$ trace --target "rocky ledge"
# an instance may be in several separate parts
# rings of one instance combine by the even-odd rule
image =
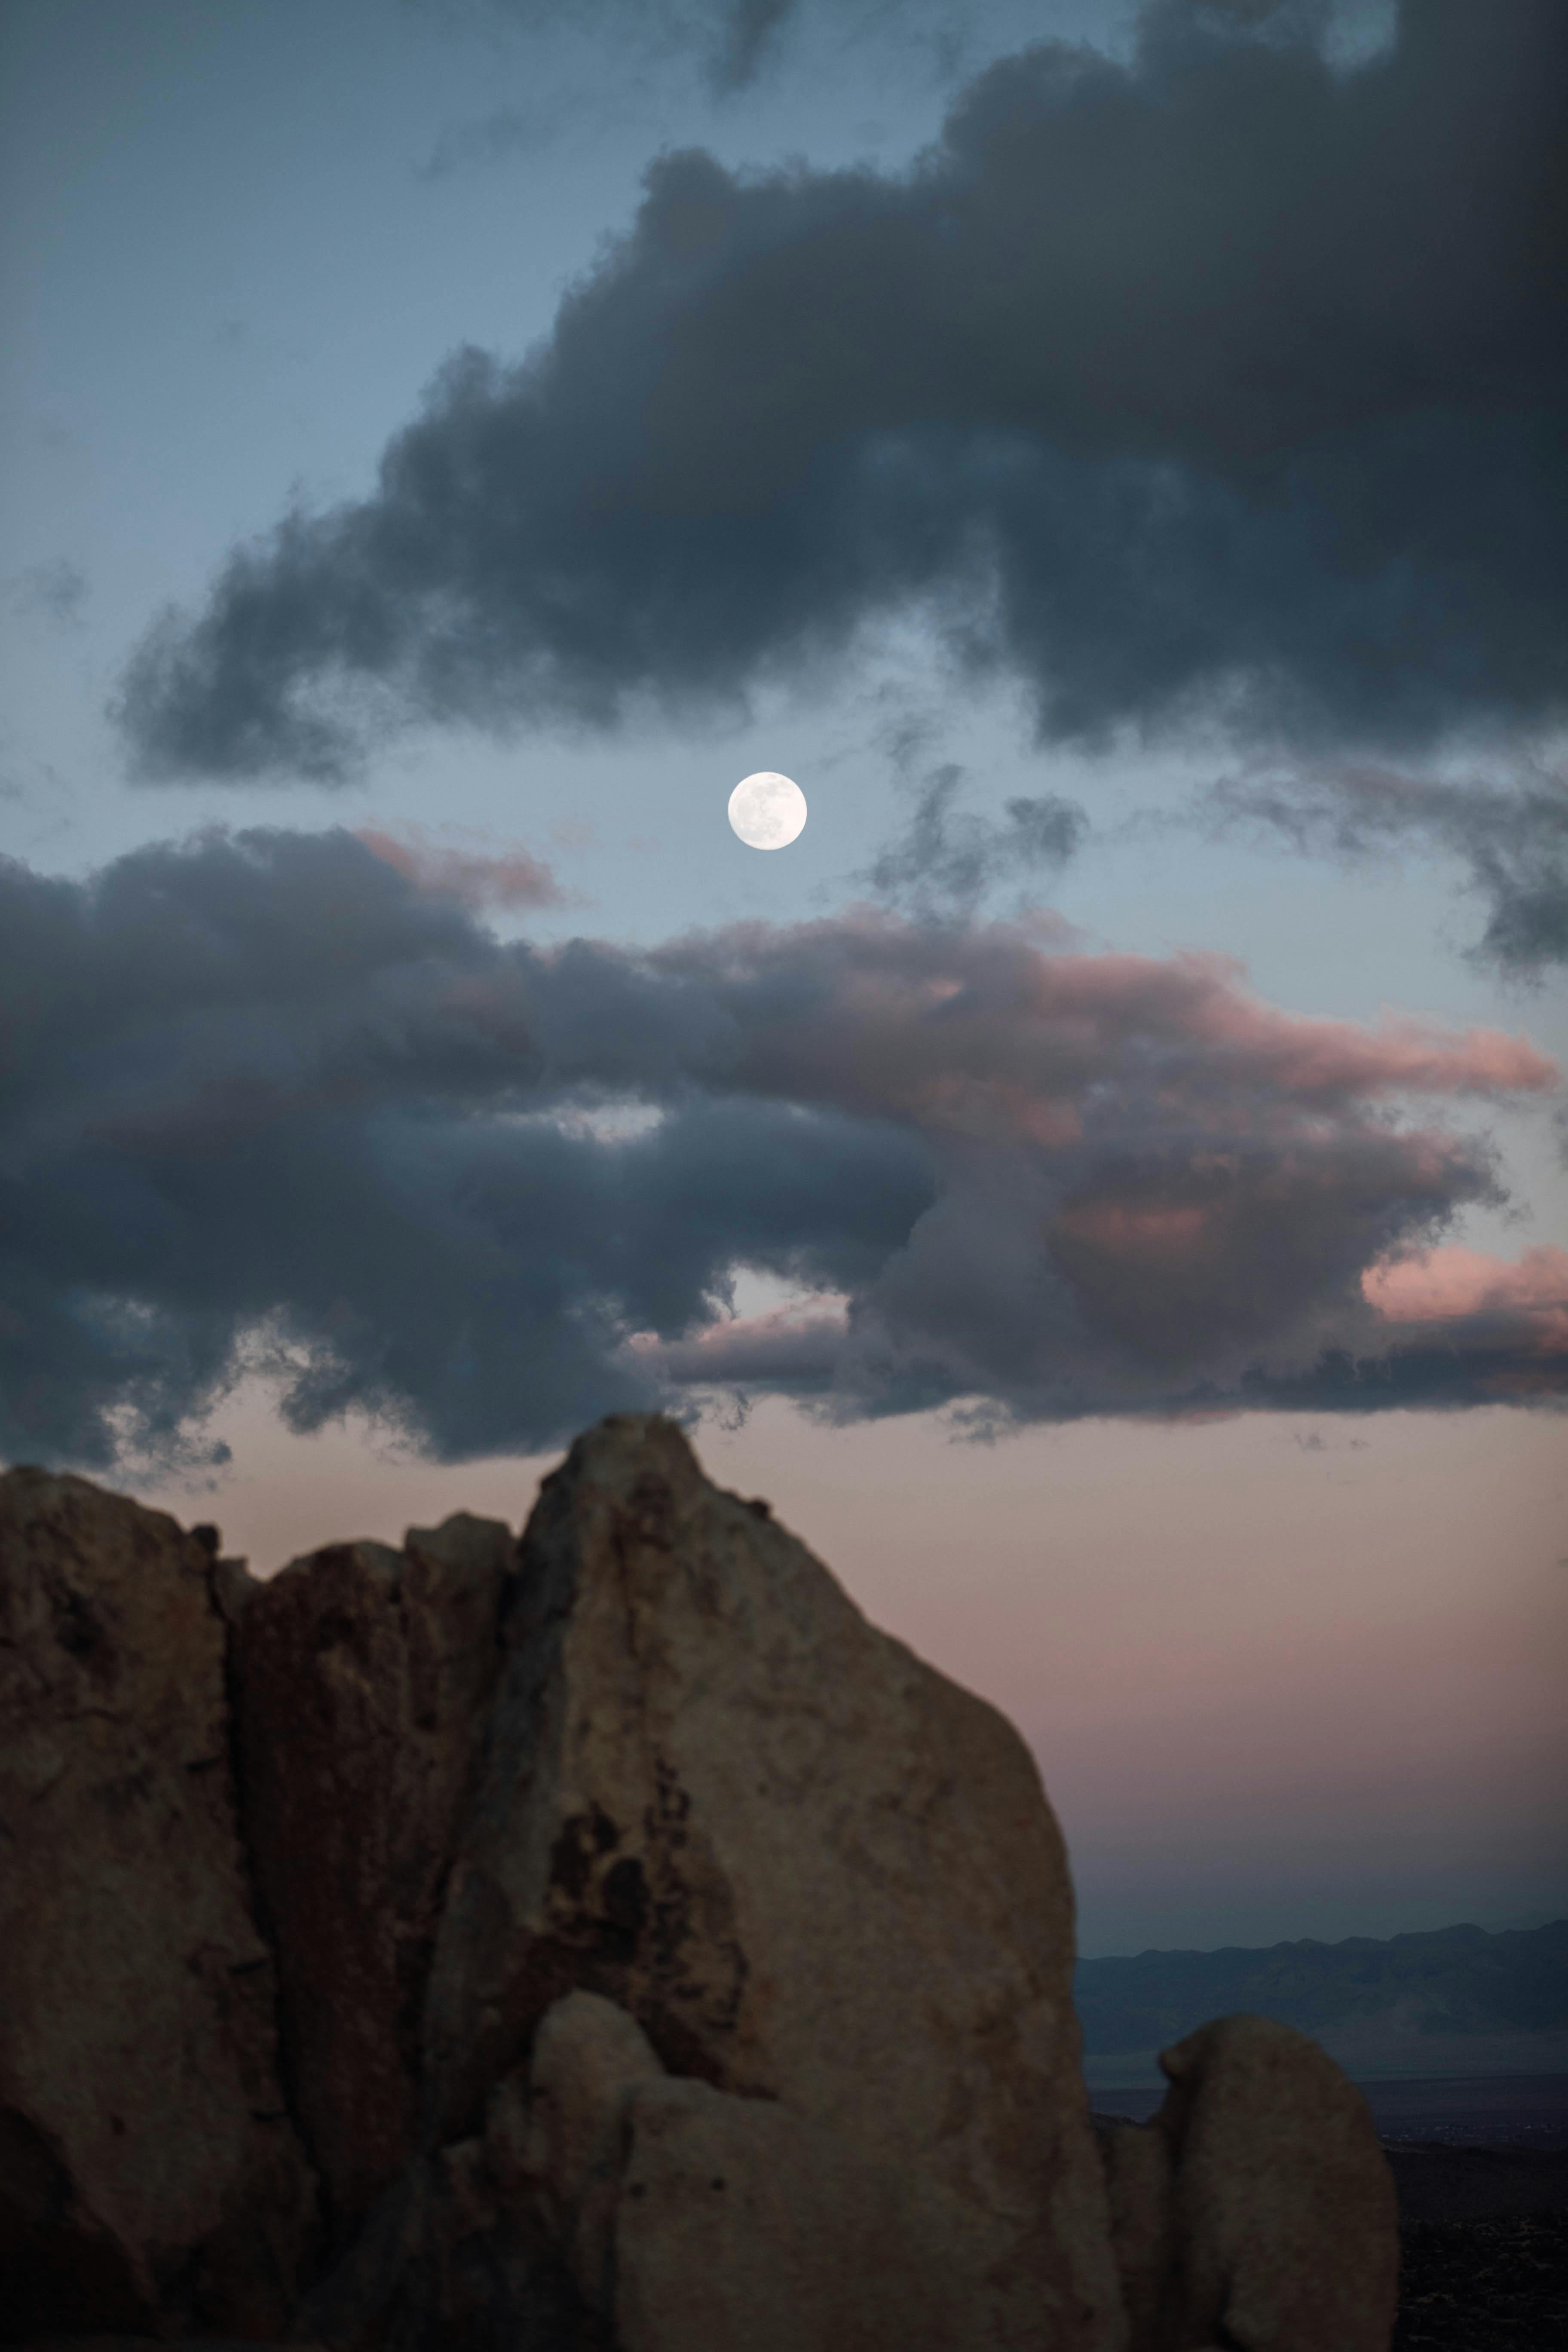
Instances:
[[[517,1541],[501,1525],[459,1516],[403,1546],[335,1545],[257,1581],[216,1540],[78,1479],[22,1468],[0,1485],[0,2341],[291,2342],[342,2352],[1386,2352],[1397,2269],[1394,2189],[1362,2100],[1313,2043],[1257,2018],[1219,2020],[1165,2054],[1172,2091],[1153,2125],[1091,2127],[1071,2000],[1073,1903],[1063,1842],[1027,1749],[1005,1719],[868,1623],[825,1568],[758,1503],[715,1489],[672,1423],[620,1416],[578,1440]]]

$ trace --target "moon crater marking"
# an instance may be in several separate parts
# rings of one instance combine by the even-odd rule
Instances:
[[[754,848],[774,851],[796,840],[807,820],[807,804],[804,794],[795,781],[776,772],[758,772],[745,777],[732,791],[728,803],[729,823],[741,840]]]

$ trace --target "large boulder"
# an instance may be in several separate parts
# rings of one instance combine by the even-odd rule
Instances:
[[[1175,2165],[1176,2296],[1186,2344],[1209,2344],[1221,2326],[1246,2352],[1386,2352],[1395,2315],[1398,2278],[1397,2207],[1394,2181],[1364,2100],[1331,2058],[1305,2035],[1284,2024],[1252,2016],[1233,2016],[1208,2024],[1161,2055],[1172,2085],[1161,2120]]]
[[[986,2275],[995,2235],[973,2205],[925,2179],[919,2167],[874,2164],[837,2136],[773,2101],[737,2097],[700,2081],[668,2077],[635,2021],[610,2004],[580,1991],[554,2005],[536,2037],[521,2128],[508,2127],[510,2084],[493,2098],[487,2134],[492,2176],[513,2192],[531,2189],[563,2247],[588,2313],[599,2318],[622,2352],[991,2352],[1030,2336],[1015,2332],[1008,2284]]]
[[[1160,2056],[1172,2087],[1152,2125],[1113,2125],[1103,2135],[1116,2252],[1131,2323],[1131,2352],[1189,2352],[1222,2342],[1249,2352],[1387,2352],[1395,2312],[1398,2277],[1397,2209],[1393,2178],[1363,2096],[1315,2042],[1284,2024],[1244,2015],[1215,2021]]]
[[[1011,2342],[1063,2347],[1112,2345],[1121,2326],[1102,2179],[1089,2129],[1070,1993],[1074,1910],[1062,1842],[1026,1748],[1004,1718],[869,1625],[824,1568],[767,1513],[708,1484],[679,1429],[658,1419],[624,1416],[589,1432],[544,1486],[526,1534],[482,1784],[449,1884],[426,2015],[430,2136],[439,2141],[479,2132],[489,2089],[526,2054],[544,2011],[574,1987],[601,1994],[634,2017],[668,2070],[736,2095],[775,2100],[867,2165],[901,2168],[983,2217],[987,2270],[1009,2282]]]
[[[153,2329],[262,2337],[283,2333],[312,2236],[315,2187],[279,2084],[272,1959],[258,1928],[237,1824],[225,1686],[225,1629],[211,1591],[214,1545],[81,1480],[21,1468],[0,1478],[0,2243],[7,2335]]]
[[[342,2242],[417,2149],[420,2020],[438,1914],[460,1818],[469,1800],[500,1658],[499,1622],[516,1545],[505,1525],[458,1514],[434,1530],[410,1529],[402,1552],[371,1542],[335,1545],[293,1563],[267,1582],[227,1582],[224,1598],[235,1622],[234,1679],[247,1831],[266,1918],[278,1950],[284,2058],[295,2106],[326,2189],[333,2238]]]
[[[595,1995],[577,1990],[557,2001],[541,2022],[528,2064],[501,2079],[488,2102],[485,2141],[493,2173],[507,2200],[536,2210],[590,2309],[604,2317],[612,2312],[615,2283],[615,2221],[624,2185],[631,2101],[639,2091],[669,2080],[642,2031],[626,2012]]]

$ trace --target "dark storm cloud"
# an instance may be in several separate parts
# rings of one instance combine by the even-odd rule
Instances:
[[[1508,973],[1528,976],[1568,961],[1568,778],[1542,772],[1511,784],[1423,779],[1382,767],[1364,765],[1246,774],[1221,780],[1200,801],[1201,814],[1216,832],[1242,830],[1281,837],[1301,851],[1354,860],[1394,854],[1424,843],[1446,851],[1468,866],[1470,887],[1490,902],[1486,929],[1471,954]]]
[[[307,1427],[353,1404],[409,1416],[437,1450],[455,1454],[544,1440],[650,1387],[616,1352],[627,1329],[680,1330],[725,1291],[731,1264],[753,1259],[826,1285],[863,1282],[923,1210],[936,1181],[921,1140],[891,1122],[698,1090],[735,1058],[733,1027],[715,992],[584,944],[550,960],[499,945],[449,899],[424,895],[353,837],[271,835],[139,851],[85,887],[4,868],[0,992],[17,1009],[0,1152],[0,1380],[5,1453],[105,1460],[117,1414],[136,1442],[156,1444],[222,1386],[239,1340],[292,1368],[288,1417]],[[587,1115],[600,1097],[633,1089],[665,1107],[648,1133],[605,1141]]]
[[[688,937],[644,953],[580,940],[549,951],[499,940],[460,903],[347,835],[270,832],[141,849],[82,884],[0,867],[0,995],[13,1010],[0,1073],[0,1453],[103,1465],[121,1448],[176,1446],[246,1365],[277,1372],[289,1421],[304,1430],[353,1408],[388,1415],[443,1456],[546,1445],[612,1406],[773,1390],[844,1417],[968,1400],[999,1419],[1288,1402],[1352,1366],[1346,1405],[1401,1402],[1435,1347],[1447,1367],[1433,1402],[1550,1394],[1568,1371],[1553,1253],[1521,1269],[1405,1260],[1468,1202],[1496,1197],[1488,1150],[1445,1123],[1448,1108],[1549,1088],[1555,1073],[1526,1043],[1493,1033],[1300,1020],[1263,1006],[1219,962],[1046,952],[1025,930],[866,915]],[[742,1267],[790,1284],[805,1303],[746,1319],[725,1311]]]
[[[963,785],[963,771],[950,763],[938,769],[918,788],[909,824],[860,877],[884,902],[920,915],[971,913],[992,887],[1065,866],[1077,852],[1088,829],[1088,819],[1079,805],[1053,795],[1008,799],[1001,822],[954,807]]]
[[[1568,176],[1568,14],[1553,0],[1426,0],[1405,9],[1395,47],[1349,71],[1332,69],[1288,9],[1241,17],[1168,0],[1146,11],[1131,64],[1052,42],[994,66],[961,94],[936,148],[903,178],[862,170],[733,174],[696,151],[658,160],[634,227],[563,302],[548,342],[516,369],[469,351],[452,360],[361,504],[288,518],[271,536],[233,553],[197,619],[164,618],[127,672],[121,715],[144,775],[341,779],[369,730],[410,717],[507,726],[549,717],[607,725],[648,695],[675,709],[735,702],[756,680],[848,657],[861,627],[895,610],[925,613],[962,666],[1021,676],[1047,735],[1097,740],[1117,726],[1176,727],[1195,714],[1311,745],[1432,740],[1460,721],[1543,722],[1568,704],[1562,268]]]

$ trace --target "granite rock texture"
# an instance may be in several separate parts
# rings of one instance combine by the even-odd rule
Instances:
[[[1363,2097],[1317,2044],[1289,2026],[1238,2015],[1212,2022],[1161,2055],[1172,2085],[1161,2119],[1173,2153],[1177,2300],[1189,2343],[1208,2343],[1217,2321],[1248,2352],[1296,2352],[1296,2347],[1335,2347],[1337,2352],[1384,2352],[1392,2334],[1398,2284],[1397,2214],[1394,2180]]]
[[[486,2089],[524,2054],[547,2008],[574,1987],[601,1993],[634,2016],[668,2071],[738,2095],[775,2099],[868,2163],[911,2168],[984,2217],[1016,2302],[1019,2342],[1089,2347],[1113,2343],[1121,2320],[1070,1996],[1074,1911],[1063,1843],[1027,1748],[1005,1719],[870,1626],[825,1568],[765,1512],[712,1486],[672,1423],[624,1415],[589,1432],[544,1486],[526,1534],[484,1778],[453,1872],[432,1975],[426,2031],[433,2121],[442,2138],[479,2129]]]
[[[515,1541],[504,1525],[459,1514],[434,1530],[409,1530],[402,1551],[367,1542],[334,1546],[296,1561],[268,1580],[228,1580],[223,1595],[235,1629],[233,1676],[246,1824],[264,1915],[279,1954],[280,2020],[287,2073],[308,2144],[323,2182],[334,2242],[342,2242],[418,2148],[421,2012],[439,1911],[461,1818],[471,1795],[498,1666],[500,1606],[514,1565]]]
[[[521,1544],[496,1523],[459,1517],[388,1546],[335,1545],[258,1581],[197,1532],[73,1478],[16,1470],[0,1486],[0,2341],[287,2342],[328,2352],[1385,2352],[1396,2263],[1392,2183],[1358,2095],[1304,2037],[1250,2018],[1221,2020],[1164,2055],[1173,2087],[1154,2126],[1090,2131],[1070,1997],[1073,1901],[1061,1840],[1027,1750],[1002,1718],[868,1625],[826,1570],[759,1505],[712,1487],[673,1424],[622,1416],[588,1432],[545,1486]]]
[[[668,2077],[638,2027],[614,2005],[578,1991],[548,2012],[536,2041],[516,2178],[533,2188],[565,2248],[584,2305],[627,2352],[987,2352],[1038,2335],[1018,2325],[1007,2280],[986,2275],[996,2234],[968,2202],[931,2185],[916,2167],[870,2163],[839,2137],[773,2101],[736,2096],[696,2080]],[[499,2136],[499,2104],[492,2106],[491,2146]]]
[[[311,2251],[316,2187],[279,2086],[276,2060],[274,1957],[258,1930],[234,1802],[224,1624],[211,1593],[212,1550],[173,1521],[75,1478],[20,1468],[0,1478],[0,2235],[10,2334],[135,2330],[157,2321],[186,2333],[281,2335]]]
[[[1316,2044],[1291,2027],[1237,2015],[1211,2023],[1160,2056],[1172,2087],[1152,2124],[1103,2126],[1100,2139],[1110,2189],[1113,2240],[1130,2326],[1130,2352],[1192,2352],[1221,2342],[1258,2352],[1385,2352],[1393,2330],[1398,2287],[1397,2212],[1393,2175],[1361,2094]]]

